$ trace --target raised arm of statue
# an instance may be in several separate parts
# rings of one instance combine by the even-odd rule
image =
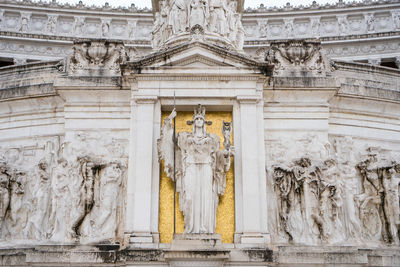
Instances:
[[[173,120],[176,116],[175,108],[168,117],[164,121],[164,123],[161,129],[161,135],[158,141],[159,160],[164,160],[164,170],[170,179],[174,179],[173,171],[174,165],[174,152],[173,129]],[[180,160],[180,155],[179,150],[180,149],[176,148],[177,150],[175,154],[175,158],[176,174],[178,171],[181,167]]]

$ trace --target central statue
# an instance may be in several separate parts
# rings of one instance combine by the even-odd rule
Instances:
[[[175,161],[175,179],[177,191],[179,194],[179,203],[184,216],[185,233],[194,234],[211,234],[215,233],[216,221],[216,214],[219,200],[219,196],[224,194],[226,182],[226,174],[230,167],[230,158],[233,154],[234,150],[229,141],[232,127],[232,123],[223,123],[222,131],[225,140],[223,150],[219,150],[219,140],[218,136],[206,132],[206,125],[211,125],[211,122],[206,120],[205,115],[205,108],[199,105],[194,111],[193,120],[186,123],[193,125],[193,129],[191,133],[187,132],[178,133],[174,142],[174,137],[173,120],[176,116],[175,108],[172,112],[165,120],[161,132],[161,136],[158,142],[158,149],[160,159],[164,160],[164,165],[165,171],[170,178],[174,180],[174,159]]]

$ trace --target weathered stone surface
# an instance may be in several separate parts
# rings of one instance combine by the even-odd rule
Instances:
[[[11,54],[16,65],[0,69],[0,262],[2,266],[400,266],[400,118],[399,70],[377,65],[389,63],[397,64],[399,4],[393,2],[346,5],[341,3],[323,9],[315,5],[303,10],[286,5],[287,17],[262,8],[244,13],[243,27],[236,20],[243,2],[214,1],[213,3],[193,0],[182,6],[181,1],[171,2],[171,11],[164,6],[152,31],[152,13],[131,9],[127,14],[106,6],[98,13],[79,4],[74,11],[56,4],[40,4],[34,9],[29,1],[24,4],[9,1],[0,4],[0,17],[4,26],[0,50]],[[178,143],[177,151],[186,165],[178,165],[177,177],[219,181],[209,187],[190,187],[178,183],[188,233],[196,236],[176,236],[172,245],[160,243],[158,230],[160,166],[158,161],[157,140],[163,127],[171,127],[172,123],[161,125],[162,111],[171,111],[173,106],[186,111],[193,109],[199,103],[214,111],[232,112],[233,123],[222,124],[225,151],[202,151],[220,142],[212,142],[203,135],[186,146]],[[224,176],[229,164],[231,132],[235,148],[234,166],[235,218],[234,244],[222,244],[217,236],[203,236],[214,232],[215,214],[224,190]],[[163,156],[169,176],[173,177],[172,155]],[[210,193],[201,202],[192,200],[197,191]],[[173,140],[162,132],[167,145],[160,145],[163,154]],[[190,209],[191,204],[206,203],[209,199],[214,205]],[[154,45],[159,50],[150,53],[150,30],[155,39]],[[207,223],[191,223],[200,214],[208,218]],[[240,31],[249,30],[242,51]],[[90,38],[73,43],[68,34]],[[170,36],[159,36],[164,25],[172,31]],[[334,59],[365,60],[365,63],[352,63]],[[215,9],[209,10],[210,18],[203,17],[207,4]],[[321,37],[320,40],[298,40],[297,37]],[[29,60],[58,59],[48,62],[29,63]],[[204,114],[198,111],[196,116],[205,122]],[[186,21],[182,11],[190,10]],[[191,168],[208,173],[200,175]]]

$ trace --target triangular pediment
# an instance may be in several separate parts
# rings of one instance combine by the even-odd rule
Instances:
[[[267,66],[264,62],[260,62],[250,58],[248,55],[229,50],[218,46],[201,42],[192,42],[180,45],[161,51],[150,54],[136,61],[128,62],[125,67],[129,69],[137,69],[141,71],[145,69],[169,69],[173,68],[180,69],[201,69],[228,68],[243,69],[266,68]]]
[[[204,67],[225,66],[233,66],[223,62],[221,62],[208,57],[204,55],[196,54],[191,56],[183,58],[183,59],[175,61],[174,64],[176,66],[187,67],[191,67],[195,68],[200,67]]]

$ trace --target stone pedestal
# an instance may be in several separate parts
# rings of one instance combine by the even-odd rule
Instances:
[[[172,266],[223,266],[224,262],[229,259],[230,251],[222,248],[221,238],[219,234],[175,234],[171,246],[170,250],[165,251],[165,260]]]
[[[182,250],[192,249],[196,250],[197,249],[209,249],[216,248],[222,244],[221,239],[221,235],[219,234],[175,234],[171,245],[171,249],[173,250],[177,250],[184,249]]]

